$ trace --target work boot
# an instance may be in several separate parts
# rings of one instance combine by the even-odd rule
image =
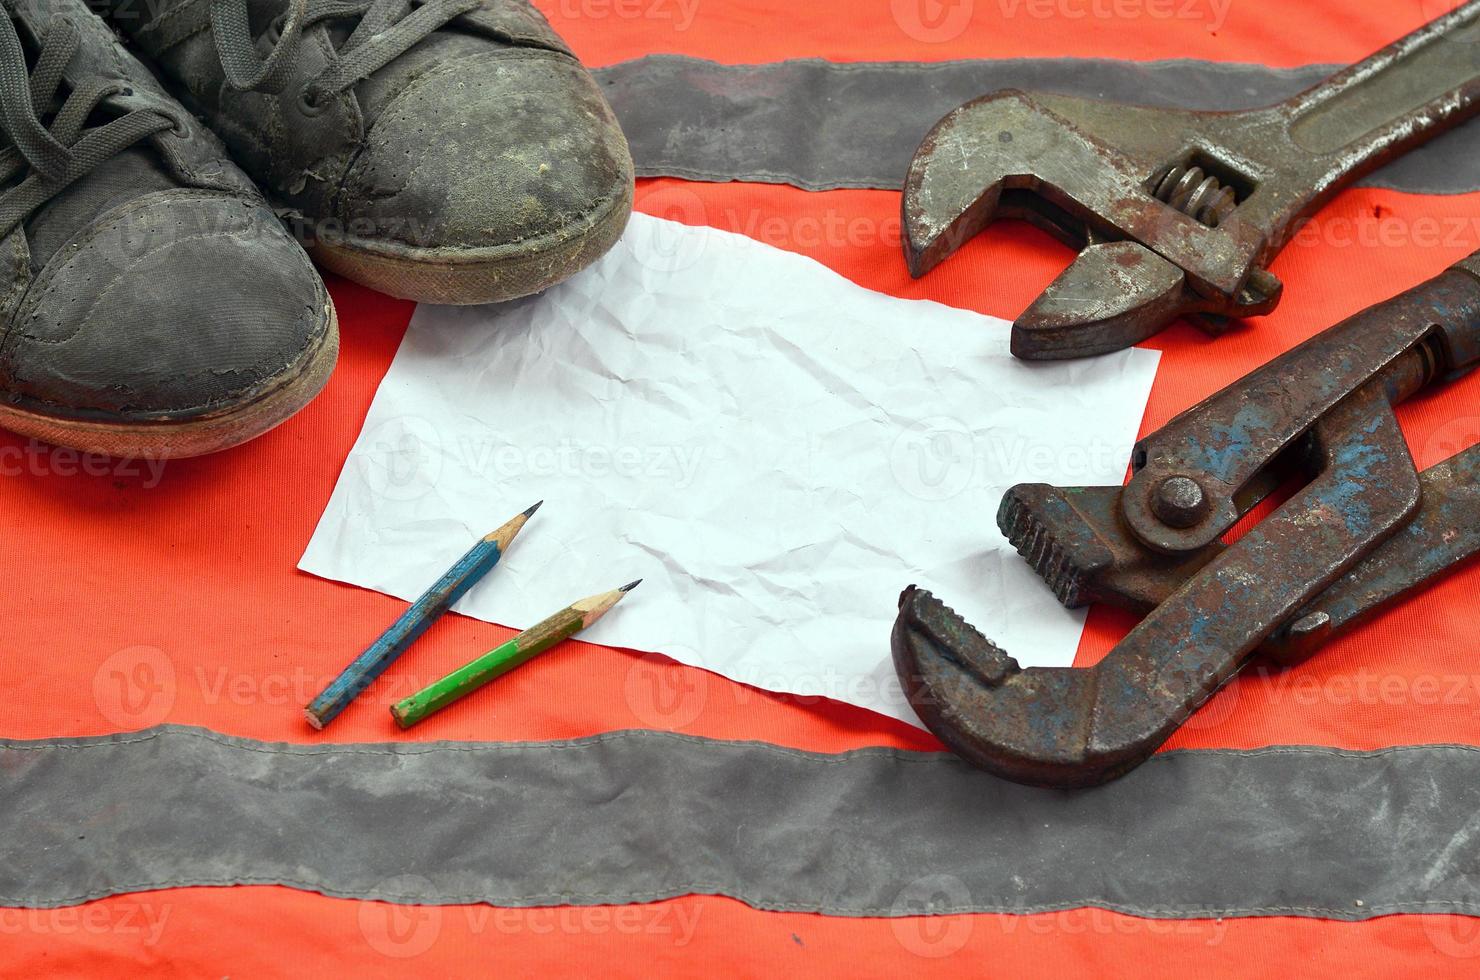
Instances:
[[[337,358],[338,333],[330,298],[306,255],[216,139],[175,102],[80,0],[7,0],[0,14],[0,395],[0,426],[56,444],[119,456],[178,457],[213,451],[253,438],[297,412],[322,388]]]
[[[630,213],[634,176],[625,137],[593,80],[539,13],[524,0],[96,0],[115,25],[151,57],[183,103],[212,126],[290,224],[301,227],[316,259],[327,268],[391,295],[429,302],[464,304],[507,300],[539,291],[589,265],[616,241]]]

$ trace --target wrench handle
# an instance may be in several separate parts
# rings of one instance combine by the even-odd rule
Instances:
[[[1480,0],[1473,0],[1281,105],[1293,143],[1314,157],[1339,158],[1344,173],[1364,172],[1432,136],[1438,130],[1456,124],[1480,108]]]
[[[1480,553],[1480,445],[1473,446],[1419,474],[1422,502],[1413,520],[1302,609],[1297,618],[1269,637],[1262,650],[1273,659],[1286,666],[1306,659],[1330,638],[1359,624],[1403,597],[1424,587]]]

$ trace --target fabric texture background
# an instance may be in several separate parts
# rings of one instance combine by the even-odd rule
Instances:
[[[323,395],[292,421],[234,452],[157,467],[146,461],[86,460],[0,432],[6,636],[0,647],[1,737],[27,739],[103,735],[170,723],[287,744],[553,740],[645,727],[829,753],[869,747],[939,750],[928,735],[828,701],[778,698],[655,658],[573,642],[511,674],[483,711],[447,711],[404,736],[392,730],[385,709],[416,679],[446,671],[512,633],[455,615],[440,621],[358,706],[320,736],[303,724],[300,705],[404,608],[402,602],[293,571],[407,323],[412,306],[331,278],[344,338],[340,364]],[[258,885],[135,892],[64,910],[0,908],[5,964],[14,973],[171,970],[183,975],[300,972],[441,975],[475,968],[513,976],[589,970],[636,976],[709,975],[717,961],[737,972],[859,976],[1094,975],[1245,977],[1302,971],[1335,976],[1472,976],[1480,954],[1480,931],[1470,916],[1392,915],[1357,923],[1283,916],[1170,923],[1090,908],[1062,912],[861,918],[759,911],[732,899],[694,896],[621,907],[502,909],[448,905],[417,909]],[[538,0],[577,55],[596,67],[662,52],[739,65],[808,57],[840,62],[1076,57],[1144,62],[1191,59],[1289,69],[1361,59],[1448,8],[1447,0],[1253,0],[1165,4],[1060,4],[891,0],[646,0],[640,3]],[[1168,748],[1244,749],[1294,743],[1361,751],[1424,743],[1480,744],[1480,676],[1473,637],[1480,570],[1472,568],[1413,598],[1289,672],[1246,672],[1193,718]],[[1288,287],[1278,311],[1214,342],[1179,324],[1150,342],[1164,354],[1142,432],[1341,318],[1426,279],[1480,246],[1480,194],[1434,196],[1363,187],[1340,194],[1273,266]],[[1067,249],[1023,225],[997,225],[923,280],[910,280],[900,255],[897,192],[654,179],[639,182],[638,210],[724,228],[811,256],[868,288],[1013,318],[1066,266]],[[1418,464],[1426,466],[1480,439],[1480,377],[1471,376],[1399,408]],[[1104,609],[1092,611],[1078,662],[1093,663],[1131,626],[1130,617]],[[1246,805],[1237,787],[1228,787],[1224,809]],[[1057,859],[1073,866],[1080,853],[1070,840]]]
[[[411,904],[612,905],[709,894],[733,897],[754,908],[848,916],[912,916],[931,911],[1025,914],[1092,906],[1149,918],[1192,919],[1283,915],[1354,921],[1401,912],[1479,913],[1480,855],[1460,846],[1480,805],[1480,747],[1404,747],[1365,753],[1310,747],[1164,752],[1123,779],[1092,791],[1071,793],[1006,784],[946,754],[878,748],[823,755],[756,742],[714,741],[668,732],[626,731],[554,743],[287,745],[228,738],[198,728],[165,727],[103,738],[0,743],[13,791],[0,798],[0,901],[44,907],[169,886],[274,882],[331,895]],[[1239,795],[1239,807],[1220,806],[1230,789]],[[1067,840],[1074,840],[1074,861],[1063,860]]]
[[[1100,59],[1005,59],[993,61],[839,63],[810,58],[763,65],[729,65],[678,56],[652,55],[599,70],[596,75],[630,142],[638,174],[710,181],[740,180],[785,183],[812,191],[849,187],[899,189],[916,148],[936,120],[963,103],[993,90],[1013,88],[1191,109],[1236,110],[1272,105],[1320,82],[1342,66],[1329,65],[1280,70],[1259,66],[1181,60],[1140,64]],[[1480,190],[1480,174],[1468,163],[1480,153],[1480,130],[1462,127],[1400,157],[1360,182],[1364,185],[1419,193],[1450,194]]]

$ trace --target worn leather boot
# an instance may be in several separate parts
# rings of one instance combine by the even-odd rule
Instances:
[[[124,50],[106,24],[78,0],[6,0],[0,15],[0,394],[0,426],[54,443],[120,456],[177,457],[218,450],[260,434],[299,410],[322,388],[337,358],[338,333],[330,298],[306,255],[220,145]]]
[[[621,233],[631,208],[633,176],[629,151],[616,119],[590,76],[540,14],[524,0],[95,0],[119,29],[151,57],[178,97],[213,128],[290,224],[299,224],[314,255],[325,267],[391,295],[431,302],[465,304],[505,300],[537,292],[583,268],[607,250]]]

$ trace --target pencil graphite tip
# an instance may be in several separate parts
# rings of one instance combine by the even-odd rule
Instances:
[[[528,520],[543,504],[542,499],[515,516],[503,525],[488,534],[483,540],[497,542],[501,551],[506,549]]]
[[[619,588],[618,591],[624,593],[629,592],[642,582],[642,578],[631,582]]]

